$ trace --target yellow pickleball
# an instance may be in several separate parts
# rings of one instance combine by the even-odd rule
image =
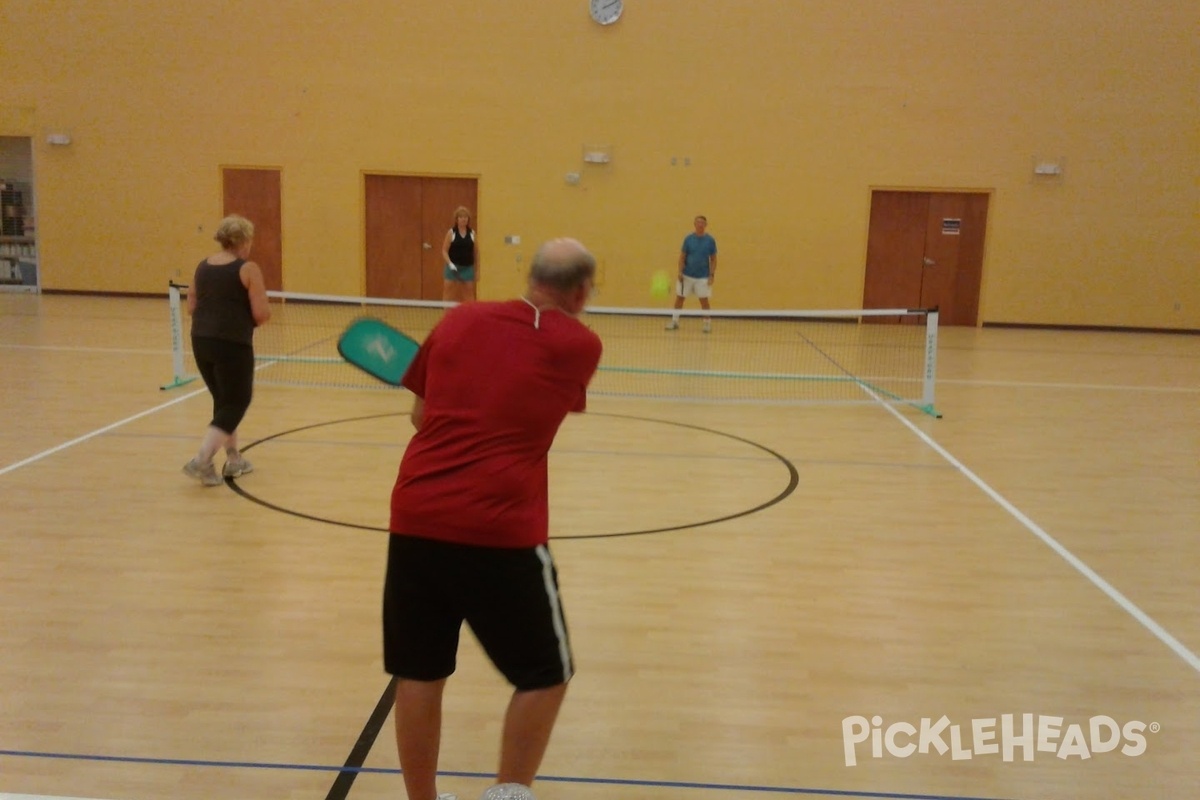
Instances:
[[[671,279],[669,273],[663,269],[654,274],[652,278],[650,291],[652,296],[657,299],[662,299],[669,296],[671,288]]]

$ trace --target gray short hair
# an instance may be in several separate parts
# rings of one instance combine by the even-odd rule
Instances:
[[[558,290],[569,291],[578,288],[589,280],[594,280],[596,269],[596,259],[582,244],[572,239],[555,239],[542,244],[533,257],[530,267],[530,281]]]

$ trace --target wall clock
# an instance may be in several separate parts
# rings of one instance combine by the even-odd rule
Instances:
[[[589,0],[589,9],[591,17],[594,21],[602,25],[610,25],[616,22],[621,16],[623,9],[623,0]]]

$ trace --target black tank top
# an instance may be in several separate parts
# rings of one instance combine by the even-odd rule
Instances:
[[[216,265],[203,261],[197,267],[190,291],[196,294],[196,309],[192,317],[191,336],[220,339],[245,344],[252,344],[255,324],[251,311],[249,294],[240,277],[240,268],[246,262],[242,259],[236,259],[228,264]]]
[[[451,263],[459,267],[469,267],[474,266],[474,240],[472,228],[468,227],[466,236],[460,236],[457,226],[451,230],[454,237],[448,249]]]

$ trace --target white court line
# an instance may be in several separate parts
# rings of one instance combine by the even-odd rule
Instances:
[[[93,438],[206,392],[208,389],[198,389],[177,398],[91,432],[0,469],[1,476]],[[7,800],[6,796],[0,794],[0,800]]]
[[[1096,572],[980,478],[932,438],[921,430],[894,408],[881,400],[880,404],[969,480],[1086,578],[1138,622],[1191,666],[1196,672],[1200,674],[1200,657],[1195,654]]]
[[[208,392],[207,388],[201,388],[172,400],[131,416],[49,449],[16,463],[0,469],[0,476],[4,475],[54,454],[140,419],[196,396]],[[254,367],[256,372],[274,365],[278,362],[271,361]],[[4,796],[0,794],[0,800],[5,800]]]
[[[1192,387],[1172,387],[1108,384],[1087,384],[1073,383],[1009,381],[938,378],[937,383],[974,386],[990,386],[1010,388],[1041,388],[1061,389],[1111,391],[1129,391],[1179,393],[1200,393],[1200,386]]]
[[[866,386],[862,389],[876,398],[879,404],[987,495],[1148,630],[1192,667],[1196,672],[1200,674],[1200,657],[1191,651],[1147,614],[989,485],[980,478],[944,448]],[[190,393],[119,421],[0,469],[1,476],[61,451],[203,393],[207,389],[199,389]],[[0,795],[0,800],[9,800],[9,796]]]

